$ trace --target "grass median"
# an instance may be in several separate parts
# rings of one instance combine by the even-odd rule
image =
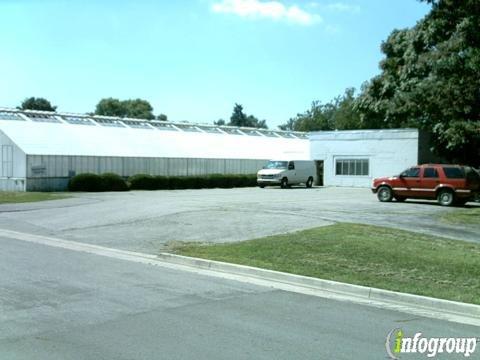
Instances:
[[[406,231],[367,225],[340,223],[332,225],[286,234],[235,243],[211,244],[179,243],[174,246],[173,252],[183,255],[239,264],[331,280],[463,302],[480,304],[480,245],[461,241],[450,240]]]
[[[455,211],[449,212],[441,216],[442,221],[450,224],[463,225],[467,225],[480,224],[480,207],[476,207],[461,209]]]
[[[39,192],[0,192],[0,204],[17,203],[35,202],[42,201],[64,199],[70,197],[70,196],[62,194],[49,193]]]

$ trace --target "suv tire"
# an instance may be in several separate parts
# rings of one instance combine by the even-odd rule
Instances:
[[[392,201],[393,195],[392,189],[390,187],[386,186],[381,186],[378,188],[377,197],[380,202],[388,202]]]
[[[448,189],[443,189],[438,192],[437,199],[438,203],[443,206],[450,206],[454,204],[455,200],[454,194],[452,190]]]

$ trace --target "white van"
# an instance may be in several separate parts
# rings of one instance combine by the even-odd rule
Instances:
[[[264,168],[257,173],[257,185],[262,188],[271,185],[279,185],[283,188],[286,188],[292,185],[301,184],[305,184],[307,188],[312,187],[315,178],[316,170],[314,161],[298,160],[270,160]]]

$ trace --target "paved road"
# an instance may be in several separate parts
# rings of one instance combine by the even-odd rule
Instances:
[[[367,189],[341,188],[297,188],[286,190],[275,188],[260,189],[256,188],[240,189],[220,189],[114,193],[94,193],[77,194],[75,198],[48,202],[12,205],[0,205],[0,227],[25,232],[54,236],[61,238],[150,253],[157,253],[170,241],[195,241],[218,242],[242,240],[330,224],[335,221],[357,222],[382,225],[479,242],[480,224],[468,226],[455,226],[439,222],[438,216],[459,210],[441,207],[434,202],[379,203],[374,195]]]
[[[387,333],[392,329],[400,327],[409,335],[421,331],[427,336],[479,336],[479,328],[417,317],[402,313],[280,291],[161,267],[157,267],[4,238],[0,238],[0,251],[2,258],[0,265],[0,359],[16,360],[167,359],[380,359],[386,359],[384,344]]]

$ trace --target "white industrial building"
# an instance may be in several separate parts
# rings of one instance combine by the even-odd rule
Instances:
[[[0,191],[50,191],[66,189],[69,179],[76,174],[113,172],[125,177],[143,173],[155,175],[201,175],[218,173],[229,174],[255,174],[269,159],[302,160],[315,160],[317,167],[317,184],[329,186],[348,186],[369,187],[373,178],[398,174],[407,167],[431,160],[426,144],[417,129],[334,131],[321,131],[308,134],[300,132],[156,121],[72,114],[0,109],[0,136],[1,154]]]
[[[341,131],[323,131],[310,133],[310,151],[311,159],[316,161],[318,182],[330,186],[341,186],[370,187],[373,178],[398,174],[403,170],[419,163],[428,162],[431,158],[426,140],[423,134],[416,129],[390,129],[386,130],[363,130]]]
[[[125,177],[143,173],[155,175],[197,175],[218,173],[233,174],[254,174],[271,158],[284,158],[309,159],[309,142],[306,133],[295,132],[169,122],[43,112],[0,109],[0,131],[1,159],[0,189],[11,191],[49,191],[66,189],[69,179],[76,174],[113,172]]]

